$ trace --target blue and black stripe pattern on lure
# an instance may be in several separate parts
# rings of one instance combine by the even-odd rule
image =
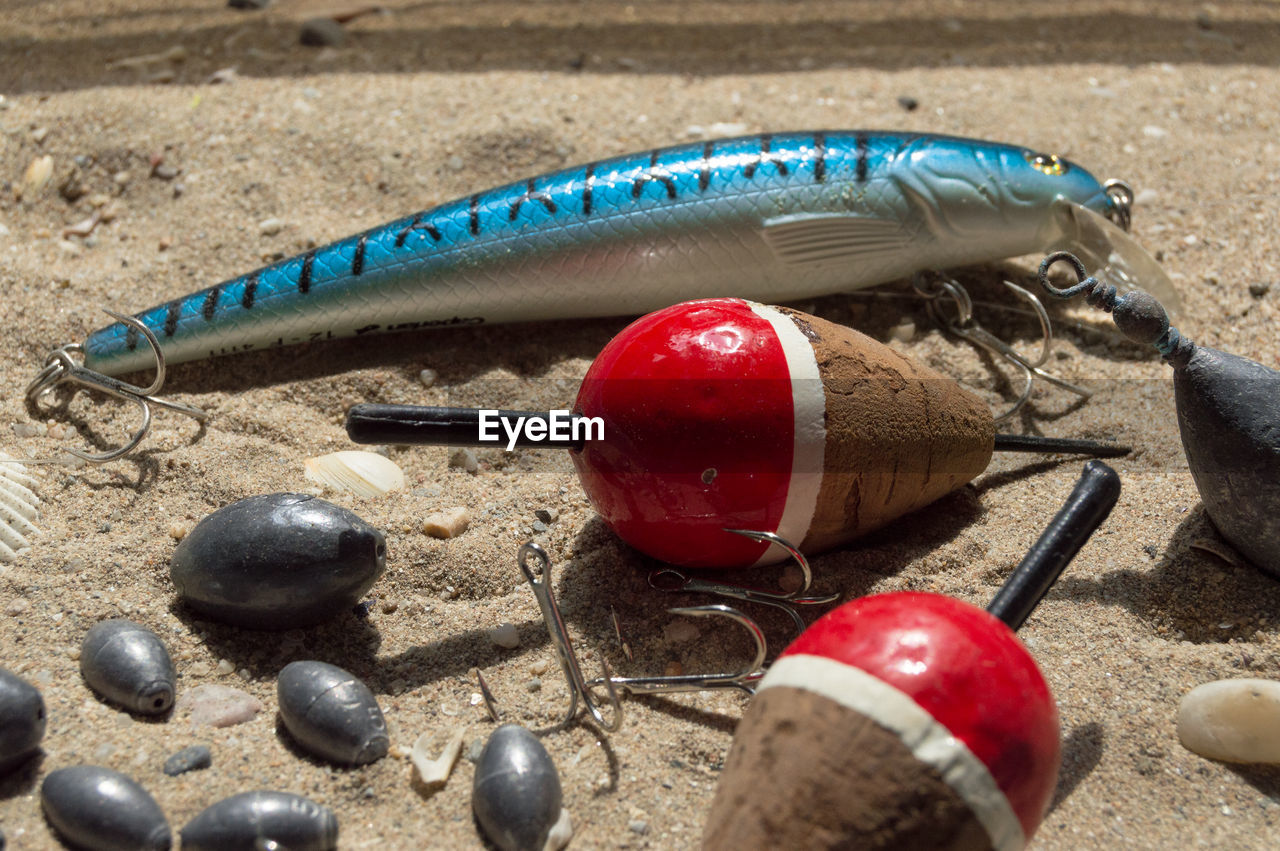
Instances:
[[[270,347],[377,332],[559,318],[639,314],[694,297],[734,296],[768,302],[808,297],[875,285],[920,270],[983,262],[1045,250],[1055,239],[1053,206],[1063,200],[1105,216],[1116,202],[1089,172],[1065,160],[1015,146],[946,136],[852,131],[821,131],[761,135],[680,145],[594,162],[495,188],[383,225],[149,309],[137,317],[156,334],[170,363]],[[85,343],[86,367],[118,375],[151,365],[150,349],[135,331],[118,323],[94,332]]]

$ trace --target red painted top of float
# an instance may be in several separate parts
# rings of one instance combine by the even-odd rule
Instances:
[[[856,599],[823,616],[782,653],[819,655],[863,670],[911,697],[983,762],[1010,803],[1029,839],[1045,813],[1056,783],[1060,757],[1060,734],[1057,710],[1050,690],[1030,653],[1009,627],[985,611],[948,596],[914,592],[894,592]]]
[[[662,561],[692,567],[749,566],[763,553],[766,545],[724,532],[726,527],[775,532],[781,519],[791,474],[794,422],[791,381],[783,348],[770,324],[740,299],[710,299],[683,303],[642,317],[619,333],[598,355],[581,385],[575,411],[604,421],[604,437],[571,454],[585,490],[601,517],[630,545]]]

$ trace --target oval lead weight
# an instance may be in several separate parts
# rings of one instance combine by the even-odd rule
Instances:
[[[297,661],[286,666],[278,676],[277,691],[281,717],[290,734],[309,753],[342,765],[361,765],[373,762],[385,756],[390,746],[384,718],[375,698],[366,685],[349,672],[330,664],[317,661]]]
[[[472,798],[473,809],[477,821],[487,837],[502,851],[540,851],[562,848],[572,834],[567,812],[562,807],[562,788],[554,763],[534,734],[519,725],[504,724],[493,732],[481,753],[475,769]]]
[[[48,821],[63,839],[76,848],[107,851],[119,849],[140,849],[144,851],[168,851],[172,842],[170,828],[163,812],[149,793],[127,775],[99,766],[79,765],[52,771],[41,784],[41,802]]]
[[[221,622],[254,629],[284,630],[315,625],[350,610],[384,571],[386,551],[384,536],[347,509],[305,494],[277,493],[246,498],[224,507],[204,518],[175,548],[169,571],[181,599],[196,612]]]
[[[4,668],[0,668],[0,777],[21,765],[37,751],[45,731],[47,718],[42,696],[35,687]]]
[[[122,618],[98,622],[87,633],[81,645],[80,667],[83,678],[94,692],[132,712],[147,715],[159,715],[168,711],[174,704],[176,674],[167,648],[156,634],[137,623]]]
[[[335,815],[329,808],[297,795],[274,791],[252,791],[235,795],[215,803],[194,817],[180,832],[182,851],[257,851],[272,846],[293,851],[330,851],[337,848],[339,826]]]

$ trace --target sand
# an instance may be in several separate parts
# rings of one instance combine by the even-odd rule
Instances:
[[[1133,234],[1164,262],[1184,301],[1175,322],[1193,339],[1277,365],[1276,210],[1280,9],[1268,3],[784,3],[386,2],[390,14],[358,18],[338,48],[300,47],[299,22],[340,2],[280,0],[266,11],[238,12],[219,0],[6,1],[0,11],[0,387],[0,449],[40,457],[93,438],[108,446],[132,429],[137,411],[79,396],[66,413],[32,418],[22,393],[52,345],[83,340],[109,308],[132,312],[418,209],[547,169],[698,137],[723,123],[751,132],[822,128],[897,128],[1003,139],[1058,153],[1138,188]],[[563,452],[481,450],[476,474],[448,466],[446,448],[391,449],[410,486],[378,500],[328,494],[386,532],[390,559],[365,620],[352,615],[316,630],[253,634],[197,619],[177,604],[166,568],[176,538],[215,508],[251,494],[307,489],[303,458],[347,447],[343,409],[360,401],[564,408],[593,357],[625,319],[442,331],[253,354],[172,368],[165,392],[212,413],[206,428],[162,412],[141,452],[105,467],[43,468],[41,533],[17,562],[0,565],[0,661],[42,689],[50,717],[42,758],[0,782],[0,824],[12,848],[57,847],[39,811],[38,784],[51,769],[88,761],[130,773],[156,796],[176,829],[214,800],[255,787],[297,791],[337,811],[344,848],[481,847],[469,810],[472,763],[462,760],[447,786],[431,795],[413,784],[407,749],[425,732],[441,746],[460,725],[470,746],[490,733],[470,670],[482,668],[507,718],[538,727],[560,720],[568,700],[534,600],[515,566],[516,547],[533,536],[552,554],[555,587],[590,672],[601,650],[621,673],[728,668],[746,659],[746,639],[713,622],[673,630],[666,606],[702,601],[649,590],[646,562],[596,520]],[[1210,762],[1182,749],[1173,730],[1178,699],[1197,684],[1225,677],[1275,677],[1280,666],[1280,584],[1219,556],[1178,447],[1169,370],[1083,307],[1053,307],[1059,333],[1053,369],[1096,390],[1088,403],[1044,385],[1010,429],[1130,442],[1134,454],[1115,462],[1125,487],[1116,510],[1021,631],[1059,700],[1065,753],[1057,794],[1033,847],[1275,847],[1280,841],[1280,771]],[[577,831],[573,847],[694,848],[745,697],[716,693],[627,702],[623,729],[607,736],[586,723],[542,738],[560,770]],[[1003,455],[970,486],[850,547],[814,559],[817,589],[852,596],[901,588],[940,591],[983,606],[1072,488],[1080,461]],[[134,718],[94,698],[78,677],[77,649],[87,627],[105,617],[132,617],[160,633],[173,651],[182,689],[215,682],[249,691],[268,707],[250,722],[223,729],[195,728],[180,714],[157,723]],[[373,688],[391,725],[396,755],[359,770],[337,769],[300,755],[277,724],[274,678],[285,663],[313,657],[348,667]],[[837,297],[796,305],[874,335],[947,374],[989,383],[996,367],[934,326],[901,283],[876,296]],[[978,300],[1011,304],[1000,278],[1028,281],[1037,257],[963,273]],[[473,513],[469,530],[451,541],[423,535],[421,517],[462,504]],[[200,742],[214,751],[211,769],[170,779],[159,770],[167,755]],[[982,322],[1029,347],[1036,333],[1024,316],[986,307]],[[29,162],[50,155],[55,177],[45,190],[14,199]],[[87,239],[62,232],[92,215],[97,203],[112,213]],[[775,650],[790,638],[786,620],[757,611]],[[518,626],[519,648],[498,648],[488,631],[506,621]],[[70,202],[57,190],[74,168],[86,194]],[[628,662],[613,637],[612,606],[636,658]],[[124,61],[182,46],[185,60]],[[559,513],[544,533],[532,532],[538,508]]]

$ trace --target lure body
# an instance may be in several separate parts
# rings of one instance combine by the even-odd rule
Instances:
[[[1060,198],[1103,215],[1114,205],[1099,181],[1077,165],[1015,146],[946,136],[850,131],[828,131],[754,136],[681,145],[597,162],[506,185],[403,218],[147,310],[137,317],[157,335],[169,363],[374,332],[577,317],[640,314],[694,297],[734,296],[773,302],[866,287],[925,269],[977,263],[1043,250],[1054,238],[1052,207]],[[85,343],[86,367],[119,375],[151,365],[151,354],[137,333],[118,323],[93,333]]]

